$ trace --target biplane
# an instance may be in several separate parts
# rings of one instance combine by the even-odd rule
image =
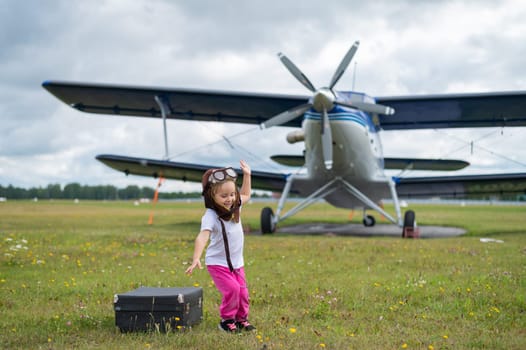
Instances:
[[[81,112],[123,116],[159,118],[163,121],[166,157],[162,159],[154,159],[107,154],[97,155],[96,159],[110,167],[126,174],[199,182],[204,171],[217,165],[176,162],[168,159],[166,120],[181,120],[255,124],[263,129],[280,126],[294,129],[286,136],[289,143],[303,142],[304,153],[296,155],[275,155],[270,158],[283,166],[304,168],[303,172],[287,173],[252,170],[252,188],[282,193],[276,211],[268,206],[261,211],[261,229],[263,233],[274,233],[277,224],[322,198],[335,207],[363,210],[363,225],[374,226],[375,218],[367,212],[374,210],[402,229],[402,236],[416,225],[416,215],[411,209],[402,212],[399,198],[461,198],[493,194],[526,194],[526,173],[405,177],[386,175],[387,169],[442,171],[460,170],[470,164],[464,161],[452,159],[384,158],[379,132],[421,129],[496,127],[526,127],[526,91],[375,97],[357,91],[336,91],[335,87],[349,65],[359,46],[359,42],[355,42],[346,53],[327,86],[316,88],[303,72],[284,54],[277,55],[288,71],[311,93],[304,95],[268,94],[177,88],[144,87],[59,81],[45,81],[42,86],[60,100]],[[284,205],[292,193],[302,198],[289,212],[284,213]],[[394,213],[387,212],[381,204],[386,198],[394,202]],[[257,141],[252,145],[257,153]]]

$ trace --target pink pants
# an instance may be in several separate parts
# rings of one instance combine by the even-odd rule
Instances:
[[[249,295],[246,283],[244,268],[242,267],[231,272],[230,272],[229,268],[216,265],[208,265],[207,268],[217,288],[223,297],[219,312],[220,310],[220,317],[224,320],[233,319],[237,321],[242,321],[247,320],[249,311]]]

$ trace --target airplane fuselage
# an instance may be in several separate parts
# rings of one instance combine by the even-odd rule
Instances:
[[[387,184],[389,180],[384,173],[383,164],[383,154],[380,139],[376,128],[368,114],[351,108],[337,107],[328,113],[332,133],[333,147],[333,161],[331,169],[327,169],[323,160],[320,133],[320,122],[321,114],[313,111],[305,113],[303,124],[303,129],[305,137],[305,163],[307,168],[310,188],[316,188],[330,180],[338,177],[357,187],[374,201],[378,202],[383,198],[388,198],[390,194]],[[356,198],[344,191],[339,191],[325,198],[328,202],[339,207],[352,208],[363,205]]]

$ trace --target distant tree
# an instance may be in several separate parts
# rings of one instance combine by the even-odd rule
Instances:
[[[12,198],[19,198],[23,199],[27,198],[27,194],[26,190],[20,188],[16,188],[11,185],[8,185],[10,186],[0,188],[0,195],[1,197]]]
[[[154,196],[155,191],[153,188],[147,187],[142,187],[141,190],[141,198],[153,198]]]
[[[47,190],[48,188],[49,198],[58,199],[63,198],[62,191],[60,184],[51,184],[47,186]]]
[[[78,183],[70,183],[65,186],[63,190],[63,198],[68,199],[82,198],[82,186]]]
[[[103,186],[104,199],[109,200],[114,200],[118,199],[117,188],[114,186],[106,185],[108,186]]]
[[[119,190],[118,193],[120,199],[136,199],[140,198],[140,196],[141,192],[139,187],[135,185],[130,185],[123,189]]]

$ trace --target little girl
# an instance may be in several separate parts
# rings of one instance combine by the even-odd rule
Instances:
[[[242,204],[247,203],[251,195],[251,171],[249,166],[243,159],[240,163],[243,174],[242,188],[238,190],[235,183],[237,175],[233,168],[210,169],[205,172],[202,179],[203,193],[206,210],[201,221],[201,230],[196,238],[192,264],[185,272],[190,275],[196,267],[202,269],[200,258],[209,238],[210,242],[206,252],[205,264],[217,288],[222,295],[222,302],[220,308],[220,320],[219,328],[227,332],[251,331],[256,328],[248,322],[249,306],[249,295],[245,278],[243,252],[244,234],[240,219],[240,209]]]

